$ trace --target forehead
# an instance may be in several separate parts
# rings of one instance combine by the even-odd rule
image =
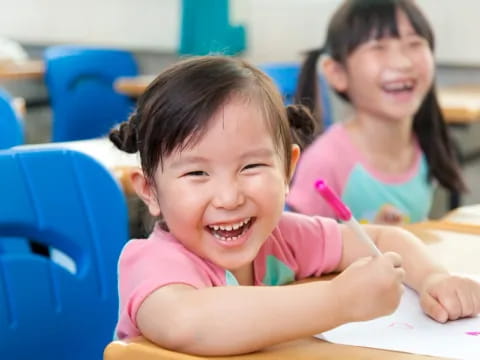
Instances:
[[[409,35],[418,35],[422,36],[417,30],[408,16],[402,9],[396,8],[393,13],[389,14],[384,14],[383,17],[379,17],[376,21],[370,23],[370,29],[368,29],[369,39],[378,39],[388,37],[399,37]]]
[[[200,131],[196,136],[188,141],[186,145],[174,153],[174,157],[178,157],[192,152],[199,153],[207,153],[213,156],[216,152],[221,153],[227,152],[233,154],[257,147],[270,148],[275,148],[270,122],[268,121],[263,108],[257,101],[241,96],[234,96],[228,100],[214,112],[208,121],[205,128]]]

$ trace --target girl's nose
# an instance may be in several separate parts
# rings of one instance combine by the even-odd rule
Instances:
[[[242,205],[245,201],[245,197],[240,185],[234,182],[227,182],[220,184],[218,182],[213,190],[213,198],[212,202],[213,206],[217,208],[221,208],[229,210],[234,209]]]
[[[391,50],[390,53],[390,66],[395,69],[403,70],[408,69],[413,66],[413,62],[409,53],[408,49],[401,45],[400,45]]]

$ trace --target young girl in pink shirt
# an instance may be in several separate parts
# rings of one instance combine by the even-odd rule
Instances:
[[[224,57],[198,57],[177,63],[159,75],[139,99],[137,111],[117,129],[111,132],[110,138],[119,148],[132,153],[139,151],[142,167],[132,175],[133,186],[154,217],[161,217],[148,239],[130,240],[123,249],[119,262],[120,314],[116,334],[121,339],[142,335],[163,347],[177,351],[205,355],[227,355],[251,352],[280,342],[318,333],[351,321],[362,321],[391,313],[399,303],[403,282],[418,291],[424,311],[435,320],[442,322],[476,314],[480,311],[480,285],[472,280],[451,275],[429,257],[423,244],[411,234],[400,229],[368,226],[366,230],[384,254],[373,258],[369,248],[347,228],[330,219],[283,212],[289,182],[299,155],[299,146],[292,143],[291,125],[301,132],[314,121],[302,107],[284,107],[281,96],[267,76],[242,60]],[[341,273],[329,281],[315,281],[288,286],[275,286],[327,273]]]
[[[352,106],[353,112],[348,119],[329,128],[303,153],[294,177],[287,203],[294,210],[307,214],[333,216],[326,203],[318,200],[311,185],[318,178],[323,178],[339,194],[357,218],[364,222],[395,224],[421,221],[427,218],[431,206],[435,184],[439,184],[450,191],[461,192],[465,187],[435,92],[433,50],[434,44],[432,28],[413,0],[385,0],[379,1],[345,0],[330,20],[324,48],[310,52],[302,68],[297,95],[298,102],[309,106],[319,119],[320,115],[317,79],[317,61],[323,53],[322,72],[335,91]]]

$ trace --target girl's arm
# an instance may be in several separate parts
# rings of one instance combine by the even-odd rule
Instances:
[[[138,328],[144,336],[163,347],[177,351],[202,355],[230,355],[255,351],[274,344],[322,332],[333,328],[346,322],[365,320],[390,313],[397,307],[401,293],[401,282],[403,278],[403,270],[399,267],[399,257],[391,254],[373,259],[363,259],[350,266],[346,271],[330,281],[318,281],[286,286],[228,286],[196,289],[187,285],[175,284],[162,287],[147,297],[138,310],[136,318]],[[364,291],[368,285],[369,292]]]
[[[410,232],[400,228],[383,226],[365,225],[367,231],[381,251],[392,251],[399,254],[403,259],[402,263],[406,273],[405,283],[419,293],[421,305],[425,313],[434,319],[442,323],[447,321],[476,315],[480,313],[480,283],[464,277],[451,275],[445,268],[436,262],[428,253],[426,245]],[[343,256],[339,267],[340,271],[360,257],[369,255],[369,250],[355,235],[348,227],[343,226],[342,230],[343,236]]]
[[[423,242],[411,233],[403,229],[396,227],[376,225],[362,225],[375,243],[381,252],[385,252],[389,251],[397,253],[402,257],[402,265],[406,272],[405,283],[410,287],[420,292],[424,280],[431,274],[436,273],[440,273],[447,274],[447,270],[442,266],[434,261],[432,257],[428,254],[427,247]],[[338,270],[341,271],[353,262],[360,257],[371,256],[372,254],[367,246],[357,238],[356,234],[347,226],[341,224],[343,243],[343,255]]]

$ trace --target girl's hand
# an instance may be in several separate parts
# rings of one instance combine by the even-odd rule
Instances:
[[[374,223],[378,224],[389,225],[401,225],[405,223],[405,217],[403,213],[392,205],[387,204],[381,207],[379,211],[376,215],[374,219]]]
[[[342,273],[332,280],[332,284],[335,284],[338,294],[339,308],[346,316],[345,322],[369,320],[374,318],[392,313],[398,307],[403,290],[402,282],[406,273],[401,266],[402,260],[398,254],[391,252],[374,258],[369,257],[359,259],[346,268]]]
[[[444,323],[449,320],[454,320],[465,317],[474,316],[480,313],[480,283],[468,278],[441,273],[429,275],[423,284],[420,294],[420,303],[425,313],[438,322]]]

